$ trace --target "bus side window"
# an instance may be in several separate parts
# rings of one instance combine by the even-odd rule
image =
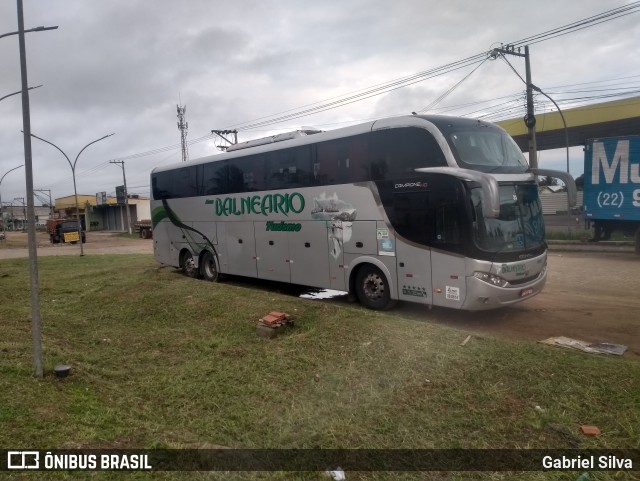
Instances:
[[[435,207],[435,228],[434,243],[439,244],[461,244],[460,226],[458,210],[456,204],[449,204],[444,203]]]
[[[228,161],[223,161],[219,162],[204,165],[204,191],[205,195],[219,195],[228,193]]]
[[[461,186],[454,180],[446,181],[443,180],[442,184],[433,192],[434,220],[433,245],[459,246],[463,244],[462,217],[462,211],[459,200],[459,191]]]
[[[293,148],[271,152],[268,155],[268,189],[281,189],[305,187],[311,184],[310,178],[312,170],[311,159],[311,150],[310,146],[305,146],[301,147]]]
[[[446,166],[444,153],[431,133],[421,128],[409,127],[403,128],[380,130],[373,132],[369,145],[372,171],[371,176],[372,180],[385,180],[410,177],[416,175],[415,169],[419,167]]]
[[[369,180],[367,140],[363,134],[346,139],[337,139],[319,143],[316,148],[316,157],[313,163],[314,184],[319,185],[327,185],[360,182]]]

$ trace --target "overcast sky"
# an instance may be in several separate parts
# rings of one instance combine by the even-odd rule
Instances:
[[[112,132],[116,135],[88,147],[79,158],[76,170],[79,194],[115,193],[115,186],[122,184],[122,170],[107,161],[124,158],[129,192],[149,195],[149,173],[154,166],[181,161],[175,105],[180,102],[187,107],[188,139],[193,141],[219,129],[286,111],[469,58],[504,43],[513,42],[630,3],[612,0],[539,0],[535,2],[510,0],[414,0],[268,1],[170,0],[49,1],[24,0],[25,28],[58,25],[58,30],[26,34],[29,86],[44,85],[30,92],[32,132],[58,145],[73,160],[86,144]],[[640,13],[636,13],[530,46],[533,83],[561,99],[582,95],[568,91],[591,89],[587,95],[610,88],[639,88]],[[371,119],[418,111],[430,105],[473,70],[469,67],[342,107],[265,128],[240,132],[241,141],[307,126],[332,129]],[[508,112],[498,113],[500,104],[523,93],[524,84],[502,60],[485,62],[429,112],[473,116],[494,112],[488,119],[509,118]],[[37,139],[33,140],[34,187],[51,190],[54,198],[73,194],[72,171],[61,153]],[[13,96],[0,102],[0,175],[24,162],[20,95]],[[21,89],[17,35],[0,39],[0,97]],[[25,195],[24,168],[8,174],[0,187],[3,202]],[[0,34],[17,31],[17,12],[14,0],[0,1]],[[565,155],[563,150],[540,152],[540,167],[565,169]],[[193,159],[217,152],[213,139],[191,144],[188,155]],[[582,172],[581,147],[571,151],[571,172],[576,175]],[[524,76],[524,60],[513,56],[509,61]],[[131,158],[126,157],[162,148],[158,154]]]

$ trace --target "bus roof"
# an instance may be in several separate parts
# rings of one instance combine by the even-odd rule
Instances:
[[[474,119],[448,116],[426,115],[406,115],[386,118],[356,125],[307,135],[293,136],[289,139],[281,141],[269,141],[262,143],[259,138],[254,141],[257,145],[218,154],[214,154],[185,162],[175,163],[169,165],[157,167],[152,170],[153,173],[171,170],[183,167],[242,157],[274,151],[286,148],[318,143],[325,141],[343,138],[378,130],[405,127],[414,127],[423,128],[430,131],[434,134],[441,133],[441,128],[445,126],[458,127],[469,126],[481,124],[503,130],[493,124]],[[287,134],[278,134],[282,136]]]

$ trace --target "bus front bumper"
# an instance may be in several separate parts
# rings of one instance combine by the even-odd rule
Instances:
[[[517,286],[507,287],[500,287],[492,285],[473,276],[467,277],[467,295],[462,309],[467,310],[483,310],[494,309],[511,305],[532,298],[541,292],[546,282],[546,278],[547,274],[545,270],[540,277],[529,283]]]

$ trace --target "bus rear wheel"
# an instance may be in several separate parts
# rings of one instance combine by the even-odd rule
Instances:
[[[200,272],[205,281],[215,282],[219,280],[219,271],[218,271],[215,258],[211,252],[207,251],[203,254],[200,263]]]
[[[196,267],[195,262],[192,255],[189,251],[185,250],[180,257],[180,266],[185,276],[192,278],[197,278],[199,274],[198,268]]]
[[[357,273],[355,288],[356,294],[360,303],[364,306],[370,309],[381,310],[385,310],[391,308],[394,304],[390,297],[390,290],[388,281],[382,271],[376,267],[371,265],[364,265]]]

